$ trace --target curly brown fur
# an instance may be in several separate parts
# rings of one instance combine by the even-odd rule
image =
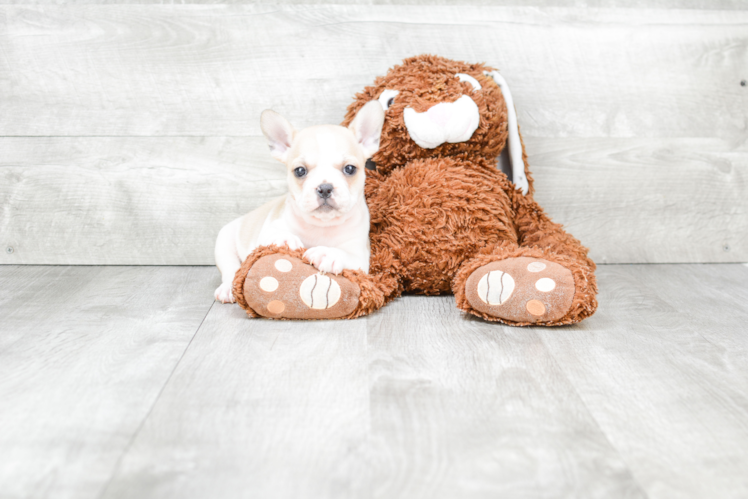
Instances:
[[[405,59],[402,64],[394,67],[384,77],[378,77],[373,85],[356,94],[355,101],[349,106],[343,125],[348,126],[360,108],[372,100],[376,100],[386,88],[400,91],[393,104],[386,112],[386,118],[380,141],[380,149],[373,157],[379,172],[386,174],[414,159],[447,156],[469,159],[479,156],[486,158],[497,158],[505,144],[507,136],[507,112],[503,96],[499,88],[492,79],[482,73],[495,69],[483,64],[470,64],[430,55],[424,55]],[[425,111],[432,106],[441,102],[453,102],[464,94],[470,94],[479,108],[481,119],[479,127],[468,142],[454,144],[446,143],[434,149],[422,149],[410,137],[404,124],[403,111],[408,105],[419,113]],[[465,73],[476,78],[485,90],[473,95],[470,83],[455,79],[455,73]]]
[[[576,238],[565,232],[560,224],[552,222],[539,205],[530,197],[525,197],[515,192],[512,197],[516,216],[515,221],[521,236],[518,244],[522,246],[545,248],[555,253],[573,257],[581,263],[586,264],[593,272],[596,268],[595,263],[587,256],[588,250]]]
[[[450,292],[452,279],[464,260],[486,246],[493,245],[506,240],[516,242],[518,238],[509,197],[505,190],[511,189],[506,177],[493,166],[476,159],[470,161],[452,158],[435,158],[410,162],[406,167],[392,172],[377,188],[376,193],[369,198],[370,211],[378,214],[373,218],[370,236],[373,256],[383,249],[389,249],[396,260],[405,291],[430,295]]]
[[[470,308],[464,296],[465,281],[473,270],[489,262],[515,256],[542,257],[567,267],[572,273],[576,287],[572,307],[564,317],[550,324],[564,324],[578,321],[592,314],[597,306],[594,264],[587,256],[587,249],[550,219],[533,199],[534,185],[521,135],[523,164],[530,191],[523,196],[497,168],[498,155],[506,146],[508,133],[506,105],[500,87],[482,72],[494,70],[484,64],[470,64],[429,55],[408,58],[359,93],[349,107],[344,124],[348,124],[366,102],[377,99],[385,89],[400,91],[387,111],[379,152],[373,157],[378,169],[367,177],[367,200],[371,214],[372,256],[386,251],[391,256],[389,272],[400,277],[402,284],[400,290],[425,294],[434,294],[455,291],[461,308],[487,319],[498,320]],[[453,102],[463,95],[470,95],[480,110],[480,126],[468,141],[460,143],[446,143],[433,149],[422,149],[412,140],[404,123],[403,111],[408,106],[420,113],[441,102]],[[471,75],[481,84],[482,90],[474,93],[470,85],[455,78],[456,72]]]

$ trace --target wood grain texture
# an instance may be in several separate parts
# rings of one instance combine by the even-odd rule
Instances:
[[[620,451],[636,479],[650,497],[743,497],[748,495],[748,453],[748,341],[745,334],[748,317],[746,283],[748,279],[748,267],[739,265],[707,266],[608,266],[601,268],[601,295],[598,313],[578,329],[559,335],[557,331],[541,330],[539,334],[612,444]]]
[[[214,305],[205,318],[219,277],[214,268],[60,267],[0,266],[0,495],[4,497],[204,497],[504,497],[745,497],[748,493],[748,339],[745,335],[748,265],[611,265],[599,267],[600,310],[580,325],[557,328],[510,328],[469,317],[455,310],[453,297],[404,297],[371,316],[353,321],[311,322],[249,320],[237,306]]]
[[[740,87],[748,60],[748,11],[735,11],[736,2],[705,3],[700,0],[662,0],[646,9],[641,2],[589,1],[565,9],[548,0],[530,6],[477,6],[255,5],[132,5],[0,6],[0,264],[212,264],[213,239],[222,225],[284,191],[282,172],[269,156],[260,136],[258,112],[272,105],[299,126],[340,121],[351,96],[404,57],[423,52],[497,65],[511,84],[542,205],[586,245],[599,262],[731,262],[748,260],[747,141],[748,87]]]
[[[0,432],[0,496],[6,498],[19,497],[95,497],[109,478],[118,460],[157,398],[159,393],[212,304],[212,288],[216,279],[214,270],[209,268],[140,268],[0,266]]]
[[[162,138],[0,138],[0,264],[151,264],[212,265],[216,234],[223,225],[286,190],[284,167],[270,157],[262,137]],[[591,256],[599,262],[748,262],[748,148],[719,139],[655,139],[651,138],[561,139],[526,138],[526,143],[536,180],[537,199],[550,215],[591,249]]]
[[[286,191],[285,167],[270,157],[264,139],[224,138],[3,138],[0,144],[0,263],[91,264],[214,264],[213,249],[221,226]]]
[[[748,11],[722,10],[456,6],[367,6],[345,5],[302,6],[246,5],[68,5],[64,6],[2,6],[0,38],[0,135],[259,135],[258,113],[269,106],[298,119],[300,125],[340,122],[353,94],[405,57],[426,52],[469,61],[485,61],[500,68],[510,84],[524,134],[539,137],[716,137],[745,140],[748,90],[738,84],[745,76]]]
[[[452,297],[407,297],[368,319],[371,401],[371,432],[368,449],[360,451],[360,470],[368,472],[366,487],[359,490],[357,496],[474,498],[521,497],[624,497],[644,495],[625,463],[603,435],[537,335],[531,331],[485,322],[457,311]]]
[[[164,392],[103,495],[122,497],[230,497],[245,496],[268,497],[351,497],[350,457],[357,447],[365,446],[369,425],[369,397],[367,371],[366,320],[338,321],[291,321],[249,320],[239,306],[217,304],[211,311],[172,378],[174,382]]]
[[[598,263],[616,263],[741,262],[748,260],[748,146],[720,139],[679,138],[593,139],[533,139],[526,141],[536,182],[536,199],[556,221],[566,225],[568,231],[590,248],[590,254]]]
[[[237,307],[215,305],[103,496],[119,497],[160,496],[274,497],[635,496],[643,495],[620,457],[600,431],[535,333],[466,319],[455,308],[451,297],[406,297],[371,317],[339,322],[277,322],[247,319]]]
[[[281,5],[322,5],[329,4],[352,5],[449,5],[548,7],[569,7],[571,2],[567,0],[415,0],[95,0],[26,0],[3,0],[2,4],[13,5],[91,5],[151,4],[164,5],[204,4],[258,4]],[[655,8],[717,10],[746,10],[744,0],[574,0],[573,7],[596,8],[641,8],[650,9]]]

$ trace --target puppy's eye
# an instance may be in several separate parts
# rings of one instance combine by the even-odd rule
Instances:
[[[343,171],[346,175],[351,176],[355,174],[358,168],[352,165],[346,165],[343,169]]]
[[[387,89],[382,92],[383,93],[379,96],[378,100],[384,111],[388,111],[389,107],[393,105],[395,96],[399,95],[399,91],[395,90]]]
[[[300,166],[294,169],[294,174],[297,178],[301,178],[305,176],[307,174],[307,170],[304,166]]]

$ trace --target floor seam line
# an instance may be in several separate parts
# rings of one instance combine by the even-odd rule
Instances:
[[[587,403],[579,392],[576,386],[571,380],[566,373],[543,337],[539,332],[535,332],[553,361],[555,366],[563,376],[575,394],[602,435],[609,444],[616,452],[624,465],[631,475],[633,480],[640,490],[646,496],[643,498],[651,498],[649,493],[640,482],[633,470],[621,451],[611,440],[600,424],[598,420],[591,411]]]
[[[158,402],[188,350],[198,333],[207,317],[216,303],[216,301],[213,301],[180,356],[171,372],[160,389],[150,407],[120,455],[112,470],[111,475],[102,488],[97,496],[99,498],[103,498],[105,493],[109,488],[119,469],[124,458],[127,454],[149,418]]]

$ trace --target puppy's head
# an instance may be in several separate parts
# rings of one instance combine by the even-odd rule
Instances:
[[[332,125],[315,126],[296,131],[286,119],[272,110],[265,110],[261,116],[261,128],[269,143],[272,156],[287,165],[289,189],[293,199],[305,220],[313,224],[327,225],[343,219],[364,196],[365,162],[378,150],[381,130],[384,120],[384,113],[378,101],[372,101],[361,108],[348,127]]]

